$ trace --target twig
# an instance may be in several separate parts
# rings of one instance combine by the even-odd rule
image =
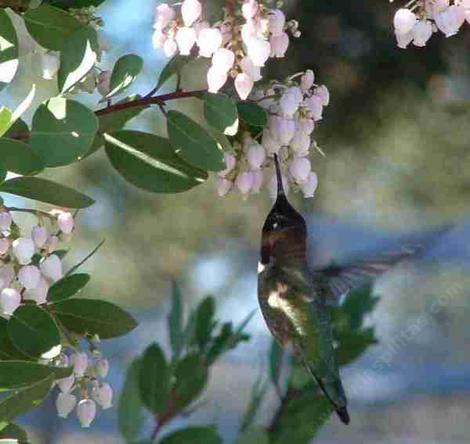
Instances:
[[[65,276],[69,276],[70,275],[87,261],[100,249],[103,244],[104,244],[105,240],[102,240],[87,256],[69,270],[68,271]]]

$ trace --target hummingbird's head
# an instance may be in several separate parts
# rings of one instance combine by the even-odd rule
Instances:
[[[262,248],[261,255],[263,264],[267,264],[273,259],[278,261],[297,258],[303,258],[305,255],[305,248],[307,232],[305,220],[294,208],[288,201],[283,188],[282,179],[277,155],[274,155],[278,188],[276,200],[272,208],[265,221],[262,232]]]

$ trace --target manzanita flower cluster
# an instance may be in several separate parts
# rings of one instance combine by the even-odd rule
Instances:
[[[49,213],[38,213],[38,223],[28,232],[23,232],[15,222],[10,211],[2,207],[0,214],[0,316],[9,317],[24,301],[32,301],[39,305],[47,302],[48,289],[55,282],[63,277],[63,269],[59,246],[61,242],[69,241],[74,228],[74,218],[70,212],[61,210],[54,210]]]
[[[294,37],[300,37],[296,20],[287,22],[284,13],[278,9],[271,9],[262,3],[252,0],[241,2],[230,2],[225,11],[225,16],[222,21],[212,24],[205,20],[202,5],[198,0],[184,0],[177,10],[165,3],[157,7],[154,28],[153,43],[155,48],[162,48],[168,58],[177,54],[188,55],[194,53],[202,57],[211,58],[211,65],[207,73],[208,92],[216,93],[224,86],[229,78],[233,79],[235,88],[240,98],[244,101],[253,89],[254,83],[262,79],[261,69],[270,57],[283,58],[289,46],[288,30]]]
[[[234,152],[225,154],[226,169],[219,174],[218,185],[219,195],[224,195],[234,188],[244,195],[258,192],[266,181],[271,196],[276,196],[276,178],[271,167],[274,153],[278,155],[283,169],[283,177],[285,189],[293,188],[301,190],[305,197],[313,197],[318,184],[317,174],[313,172],[310,157],[311,147],[317,145],[311,136],[317,123],[322,119],[323,108],[329,104],[330,96],[326,86],[316,84],[313,71],[309,70],[291,77],[283,84],[272,82],[264,88],[256,89],[251,96],[268,111],[268,123],[260,135],[253,137],[247,132],[242,132],[239,136],[240,140],[234,143]],[[270,172],[267,180],[263,171],[266,167]]]
[[[73,366],[73,372],[70,376],[57,381],[59,392],[56,399],[56,406],[59,417],[67,418],[74,409],[78,419],[82,427],[89,428],[96,415],[98,406],[105,410],[112,407],[113,391],[109,383],[105,381],[107,375],[109,370],[109,362],[98,348],[99,338],[95,338],[89,341],[90,348],[88,353],[79,349],[75,350],[71,348],[69,352],[64,352],[57,360],[56,365],[63,366]]]
[[[423,48],[431,37],[433,33],[440,31],[447,37],[451,37],[457,33],[465,22],[470,23],[470,0],[412,0],[405,7],[398,10],[395,14],[393,22],[398,46],[401,48],[405,48],[410,44]]]

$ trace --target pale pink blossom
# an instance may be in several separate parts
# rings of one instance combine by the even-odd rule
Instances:
[[[212,59],[212,66],[217,68],[222,71],[226,73],[232,68],[235,62],[235,56],[234,52],[226,48],[218,48],[214,53]]]
[[[249,145],[247,151],[247,158],[249,166],[253,170],[259,170],[266,158],[266,154],[265,150],[262,145],[253,140]]]
[[[433,31],[432,25],[430,21],[426,20],[421,20],[416,23],[413,29],[413,45],[420,47],[424,47],[432,35]]]
[[[252,61],[249,57],[245,56],[240,62],[240,66],[243,72],[245,73],[252,78],[254,82],[258,81],[262,79],[260,67],[254,65]]]
[[[163,46],[163,50],[165,54],[167,57],[171,57],[175,55],[178,50],[178,46],[174,38],[170,37],[168,37],[164,43]]]
[[[0,293],[0,309],[3,314],[8,315],[12,315],[17,308],[18,308],[21,303],[21,296],[19,292],[15,289],[11,288],[4,288]]]
[[[263,67],[268,59],[270,55],[271,51],[271,46],[269,42],[259,38],[251,38],[247,44],[247,53],[248,57],[253,61],[254,66]]]
[[[280,34],[284,31],[285,21],[285,16],[284,14],[281,10],[277,9],[270,12],[269,17],[269,31],[275,36]]]
[[[296,157],[290,162],[289,167],[289,172],[292,177],[297,183],[301,183],[306,181],[311,171],[311,163],[307,158],[303,157]]]
[[[181,12],[182,16],[185,26],[189,27],[201,16],[202,8],[201,3],[197,0],[184,0],[181,7]]]
[[[178,46],[179,51],[181,55],[189,55],[191,50],[195,43],[197,38],[196,33],[194,29],[189,27],[180,27],[176,33],[175,39]]]
[[[161,28],[165,28],[171,21],[175,19],[176,14],[175,10],[165,3],[162,3],[156,7],[156,14],[154,28],[160,27]]]
[[[313,85],[315,80],[314,72],[311,70],[306,70],[304,74],[301,76],[300,85],[301,88],[303,92],[305,92],[309,90]]]
[[[197,43],[199,47],[199,55],[205,57],[211,57],[215,51],[221,47],[222,43],[222,34],[219,29],[215,28],[207,28],[200,31],[198,35]]]
[[[246,100],[250,93],[253,88],[254,84],[253,79],[246,73],[242,72],[237,75],[234,82],[235,88],[239,96],[242,100]]]
[[[217,93],[225,84],[228,78],[227,71],[217,66],[212,66],[207,73],[208,91],[211,93]]]
[[[313,197],[318,186],[318,178],[316,174],[317,173],[311,172],[308,177],[306,181],[304,183],[300,184],[300,188],[301,188],[304,194],[304,197],[307,198]]]
[[[410,32],[413,28],[417,20],[416,15],[410,10],[406,8],[400,8],[395,14],[393,22],[394,23],[394,27],[397,33],[402,34],[406,34]]]
[[[75,407],[77,402],[77,398],[73,394],[67,393],[62,393],[62,392],[58,394],[56,401],[56,406],[57,412],[59,417],[63,418],[67,418],[70,413],[72,412]]]
[[[238,175],[236,179],[235,184],[241,193],[245,195],[250,192],[252,188],[254,183],[254,179],[253,174],[252,172],[243,172]]]
[[[41,278],[41,274],[39,270],[36,266],[32,265],[27,265],[22,267],[18,272],[18,280],[24,288],[28,289],[32,289],[37,287]]]
[[[226,195],[229,192],[233,185],[233,183],[229,180],[222,177],[217,178],[217,191],[219,196],[222,197]]]
[[[77,416],[82,427],[84,428],[88,428],[94,419],[96,415],[96,405],[94,401],[90,399],[83,399],[78,403],[77,410]]]
[[[314,89],[314,95],[315,95],[321,98],[323,106],[328,106],[330,101],[330,94],[328,88],[324,85],[320,85]]]
[[[278,35],[274,35],[270,37],[271,53],[271,57],[279,58],[283,58],[289,46],[289,37],[286,32],[282,32],[282,33]]]

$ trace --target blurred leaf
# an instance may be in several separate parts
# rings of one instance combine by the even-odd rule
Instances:
[[[137,324],[136,320],[128,313],[119,307],[109,302],[95,299],[68,299],[51,305],[50,309],[63,325],[72,332],[82,335],[97,335],[102,339],[108,339],[124,335],[136,328]]]
[[[93,204],[94,200],[83,194],[71,188],[65,186],[45,179],[34,177],[16,177],[0,184],[0,192],[4,192],[55,205],[68,208],[84,208]]]
[[[10,423],[8,424],[4,424],[0,425],[0,439],[13,439],[18,441],[18,444],[28,444],[28,437],[26,431],[21,428],[21,427],[14,423]]]
[[[90,72],[97,60],[99,48],[98,42],[97,33],[94,29],[89,26],[78,30],[65,40],[61,53],[60,59],[60,68],[58,74],[58,87],[62,94],[66,92],[80,81]]]
[[[207,345],[211,338],[211,334],[215,325],[214,317],[215,309],[215,301],[213,297],[209,296],[204,299],[199,305],[196,311],[195,330],[195,336],[196,342],[201,349],[204,349]]]
[[[71,8],[84,8],[92,6],[96,7],[103,3],[106,0],[45,0],[45,3],[50,3],[57,7],[66,9]]]
[[[33,362],[27,361],[10,361],[0,361],[0,389],[14,389],[31,385],[44,379],[50,376],[54,377],[54,379],[58,379],[69,376],[72,372],[72,368],[61,368],[57,367],[57,373],[56,368],[47,366]]]
[[[16,32],[8,15],[5,9],[0,9],[0,91],[13,80],[17,70],[19,62],[18,59],[18,40]]]
[[[145,190],[158,193],[173,193],[185,191],[203,182],[207,177],[207,173],[193,167],[176,155],[168,140],[152,134],[136,131],[123,130],[104,136],[106,141],[106,152],[114,168],[128,181],[134,185]]]
[[[0,108],[0,137],[1,137],[7,132],[11,125],[12,117],[12,111],[8,108],[3,106],[1,107]],[[1,14],[1,9],[0,12]]]
[[[264,382],[262,377],[259,377],[255,382],[252,387],[250,400],[245,411],[241,421],[241,426],[240,428],[242,432],[248,430],[252,425],[256,419],[256,415],[260,407],[268,388],[268,384],[265,380]]]
[[[196,321],[196,312],[193,310],[191,310],[188,317],[188,320],[184,329],[183,336],[183,348],[191,344],[195,343]]]
[[[31,35],[39,44],[45,48],[53,50],[60,51],[64,45],[73,33],[83,26],[77,19],[62,10],[46,4],[43,4],[37,8],[29,9],[24,15],[25,24],[28,31]]]
[[[6,137],[12,139],[24,138],[27,139],[29,138],[29,128],[27,124],[21,119],[20,118],[10,125],[8,129],[4,135]]]
[[[27,360],[31,358],[27,356],[15,347],[8,335],[7,328],[8,321],[4,318],[0,318],[0,360]]]
[[[143,66],[143,59],[136,55],[132,54],[128,54],[121,57],[116,63],[111,74],[110,85],[110,91],[106,97],[109,98],[125,90],[132,83],[142,70]]]
[[[183,318],[182,295],[181,290],[176,281],[173,281],[172,286],[172,304],[170,313],[169,313],[167,322],[171,347],[173,354],[173,360],[178,360],[184,345]]]
[[[265,127],[267,122],[267,113],[265,109],[258,105],[250,102],[242,101],[244,102],[238,102],[237,105],[238,113],[240,118],[247,123],[252,126],[259,127]]]
[[[361,331],[352,331],[337,337],[340,346],[335,350],[337,365],[343,366],[348,364],[358,358],[362,354],[364,353],[369,346],[377,343],[375,337],[373,328],[368,328]]]
[[[178,410],[183,409],[198,397],[204,389],[207,383],[208,377],[208,371],[207,367],[203,361],[203,357],[197,354],[193,354],[185,357],[177,363],[175,370],[175,381],[174,388],[176,392],[176,407]]]
[[[48,294],[48,300],[51,302],[56,302],[64,300],[69,298],[75,295],[83,289],[90,280],[90,275],[85,273],[80,273],[67,276],[54,283],[49,289]]]
[[[40,156],[46,166],[53,167],[66,165],[79,160],[88,152],[98,129],[98,120],[90,109],[78,102],[60,97],[56,97],[39,106],[33,117],[31,145],[34,152]]]
[[[39,173],[44,167],[44,166],[41,160],[30,147],[30,146],[23,142],[3,137],[0,140],[0,164],[5,169],[12,172],[23,175],[29,175]]]
[[[131,363],[128,369],[125,381],[120,395],[118,407],[118,421],[119,429],[124,438],[129,442],[133,442],[138,438],[145,419],[144,415],[142,402],[140,398],[139,389],[139,378],[141,366],[141,361],[137,359]]]
[[[54,378],[50,376],[43,380],[25,388],[14,392],[9,396],[0,401],[0,423],[5,422],[9,422],[14,418],[25,413],[41,404],[48,394]]]
[[[238,132],[238,115],[236,103],[231,98],[224,94],[216,94],[206,93],[204,96],[204,116],[209,125],[215,129],[225,134],[233,136]]]
[[[270,377],[273,384],[277,387],[279,387],[279,379],[282,368],[282,364],[283,360],[284,352],[283,348],[279,345],[277,341],[273,338],[271,342],[270,357]]]
[[[213,363],[228,347],[229,341],[230,343],[233,336],[233,326],[231,322],[223,324],[218,335],[214,338],[210,347],[207,353],[207,358],[209,365]]]
[[[162,70],[160,74],[158,82],[155,90],[159,90],[167,80],[168,80],[174,75],[180,72],[183,66],[193,59],[191,56],[186,56],[176,55],[168,62]]]
[[[33,305],[21,305],[13,314],[9,320],[7,325],[7,329],[9,337],[15,346],[22,352],[31,357],[39,357],[43,354],[60,345],[60,336],[58,328],[54,320],[48,312],[39,306]]]
[[[214,428],[210,427],[197,426],[193,426],[185,429],[179,430],[164,437],[159,444],[222,444],[222,440]]]
[[[154,343],[148,347],[145,351],[141,361],[139,381],[140,394],[143,404],[154,414],[158,414],[164,412],[167,407],[167,403],[170,396],[170,371],[163,352],[158,344]]]
[[[379,299],[379,298],[373,295],[373,284],[369,284],[349,293],[340,308],[340,312],[347,314],[349,318],[349,324],[351,329],[357,329],[361,327],[364,321],[364,317],[374,309]]]
[[[256,426],[248,428],[245,432],[240,435],[235,444],[269,444],[269,438],[268,434],[264,428]],[[296,443],[291,443],[294,444]]]
[[[217,171],[223,170],[226,167],[223,159],[223,153],[219,146],[218,142],[202,127],[191,119],[178,111],[168,111],[167,120],[167,130],[170,141],[175,150],[178,155],[191,164],[204,170]]]

